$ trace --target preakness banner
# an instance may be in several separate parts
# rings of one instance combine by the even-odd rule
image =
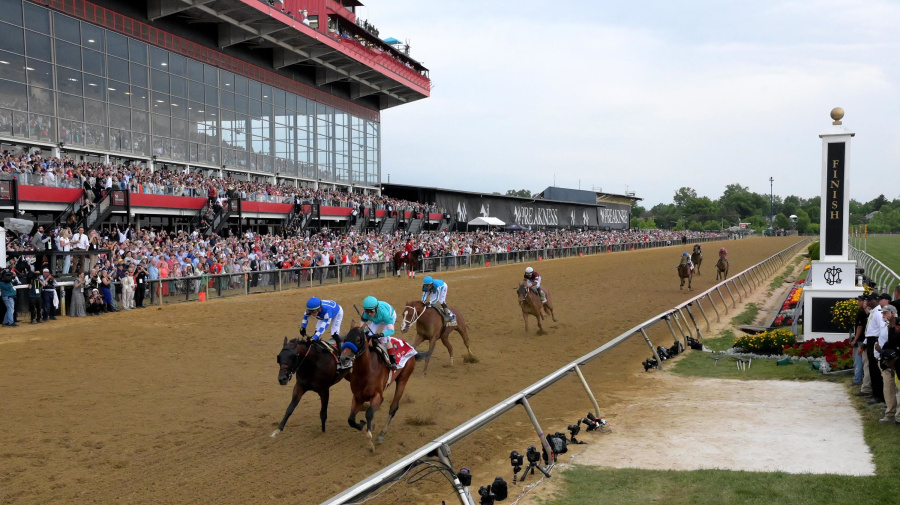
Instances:
[[[631,209],[629,205],[610,203],[599,205],[565,203],[553,201],[497,197],[472,194],[457,194],[438,191],[435,196],[437,205],[442,207],[460,223],[466,223],[478,217],[496,217],[508,225],[516,224],[523,227],[583,227],[619,229],[627,229],[630,223],[629,219]]]

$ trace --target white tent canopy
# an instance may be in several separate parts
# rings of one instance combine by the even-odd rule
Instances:
[[[493,217],[479,217],[472,220],[467,223],[469,225],[503,226],[506,224],[497,218]]]

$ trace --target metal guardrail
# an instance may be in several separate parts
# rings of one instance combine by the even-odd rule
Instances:
[[[852,246],[849,246],[850,257],[856,261],[858,265],[862,265],[864,269],[865,275],[876,283],[875,290],[885,292],[891,292],[894,287],[900,284],[900,276],[877,259],[873,257],[866,252],[858,249]]]
[[[449,446],[460,441],[518,405],[523,406],[545,450],[551,452],[544,434],[527,400],[572,373],[577,375],[593,407],[595,416],[600,417],[600,408],[580,368],[638,334],[644,338],[662,369],[664,361],[660,360],[655,348],[647,333],[647,329],[661,321],[665,323],[675,339],[679,339],[672,322],[679,328],[682,340],[687,341],[686,336],[693,336],[702,341],[702,333],[691,308],[696,305],[707,324],[707,331],[710,331],[710,322],[701,302],[706,299],[720,321],[721,315],[713,294],[717,294],[722,309],[727,315],[729,302],[723,295],[723,289],[728,293],[732,308],[736,307],[735,292],[740,300],[759,286],[766,286],[765,277],[772,275],[802,248],[814,239],[807,238],[762,261],[681,304],[635,326],[596,349],[565,365],[549,375],[486,410],[482,413],[344,491],[325,501],[322,505],[337,505],[353,503],[381,487],[400,478],[423,458],[436,456],[451,468]],[[454,486],[462,505],[475,505],[467,489],[455,479]],[[690,324],[683,313],[688,312]]]

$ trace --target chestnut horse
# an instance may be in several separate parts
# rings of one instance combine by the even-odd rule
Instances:
[[[404,251],[397,251],[393,254],[393,258],[396,272],[396,276],[400,276],[401,270],[405,268],[408,277],[415,278],[415,273],[419,266],[424,253],[420,248],[417,248],[404,257]]]
[[[347,376],[350,370],[337,370],[337,358],[326,350],[306,340],[295,339],[289,340],[285,337],[282,350],[277,356],[279,367],[278,383],[282,385],[287,385],[294,374],[297,376],[291,401],[281,421],[271,437],[277,437],[284,429],[286,423],[305,392],[312,391],[319,395],[321,406],[320,410],[321,428],[324,433],[329,399],[329,388]]]
[[[542,321],[544,317],[544,313],[552,317],[553,322],[557,322],[553,310],[550,292],[543,285],[540,289],[544,292],[547,302],[541,303],[541,297],[531,289],[525,286],[527,285],[523,281],[517,289],[518,302],[520,306],[525,326],[525,331],[528,332],[528,315],[536,316],[539,332],[543,332]]]
[[[372,432],[374,428],[374,416],[384,399],[383,395],[391,377],[391,371],[377,353],[370,342],[370,338],[353,322],[342,346],[341,362],[343,367],[352,369],[348,378],[351,385],[352,398],[350,414],[347,420],[350,426],[361,431],[366,426],[370,452],[374,452],[374,445],[372,441]],[[419,353],[407,361],[404,367],[395,373],[396,388],[389,410],[389,415],[384,428],[374,442],[382,443],[391,422],[397,412],[402,395],[409,380],[413,373],[417,361],[428,358],[428,353]],[[370,405],[366,411],[366,420],[357,423],[356,416],[366,402]]]
[[[678,274],[680,278],[680,290],[682,290],[687,279],[688,289],[691,290],[692,278],[693,272],[688,263],[688,257],[683,255],[681,261],[677,268]]]
[[[723,280],[727,280],[728,272],[730,264],[728,259],[723,255],[721,253],[719,259],[716,265],[717,271],[717,276],[716,278],[717,282],[720,278]]]
[[[416,347],[423,341],[429,341],[428,354],[432,353],[439,338],[449,352],[451,366],[453,362],[453,348],[449,341],[449,336],[454,330],[460,334],[470,356],[472,355],[469,342],[468,329],[465,319],[459,310],[453,307],[447,307],[456,317],[456,325],[445,327],[443,318],[436,308],[432,307],[433,310],[428,310],[420,300],[407,302],[403,315],[403,321],[401,327],[401,332],[406,334],[415,323],[416,337],[412,347]],[[425,364],[423,375],[427,374],[429,360]]]
[[[703,258],[700,244],[695,244],[693,248],[693,252],[691,255],[691,261],[695,266],[696,274],[701,276],[700,268]]]

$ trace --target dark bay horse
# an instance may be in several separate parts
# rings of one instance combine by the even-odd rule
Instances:
[[[419,248],[417,248],[404,257],[404,251],[397,251],[393,254],[393,258],[397,276],[401,275],[401,270],[406,269],[408,277],[415,278],[415,272],[420,268],[421,260],[424,255],[423,251]]]
[[[329,388],[348,375],[349,370],[337,370],[337,358],[329,352],[305,340],[295,339],[289,340],[285,337],[282,350],[277,356],[279,367],[278,383],[286,386],[295,373],[296,379],[291,401],[281,421],[271,437],[277,437],[284,429],[286,423],[305,392],[310,391],[316,392],[320,397],[321,406],[320,410],[321,428],[324,433],[329,399]]]
[[[447,307],[456,317],[456,325],[445,327],[443,318],[437,309],[428,310],[420,300],[407,302],[403,315],[403,321],[401,327],[401,333],[407,333],[411,327],[415,324],[416,337],[412,347],[416,347],[423,341],[429,341],[428,354],[432,353],[439,338],[449,352],[451,366],[453,362],[453,348],[449,341],[449,335],[454,331],[458,332],[461,336],[469,354],[472,355],[470,347],[467,324],[460,311],[454,307]],[[429,361],[425,363],[423,374],[427,374]]]
[[[717,271],[717,275],[716,279],[717,281],[721,279],[723,280],[727,280],[728,272],[730,266],[729,261],[725,256],[720,254],[719,260],[718,260],[716,265]]]
[[[527,287],[523,281],[517,289],[518,302],[520,306],[525,326],[525,331],[528,332],[528,315],[536,316],[539,332],[543,332],[542,321],[545,313],[550,316],[555,323],[557,321],[554,314],[550,292],[545,287],[541,286],[541,289],[544,293],[546,297],[546,303],[542,303],[539,295]]]
[[[688,257],[683,255],[681,261],[677,268],[680,279],[680,290],[682,290],[686,281],[687,281],[688,289],[691,290],[693,272],[688,263]]]
[[[374,416],[384,399],[383,395],[391,376],[391,372],[373,347],[368,336],[353,322],[342,346],[341,362],[344,367],[353,367],[348,377],[353,397],[348,422],[351,427],[361,431],[365,426],[368,439],[370,452],[374,452],[374,445],[372,441],[372,432],[374,428]],[[406,386],[414,371],[416,362],[428,358],[428,353],[418,353],[414,358],[410,358],[402,369],[396,372],[395,381],[396,387],[385,426],[374,442],[382,443],[389,426],[397,411]],[[357,423],[356,416],[366,402],[370,404],[366,411],[366,420]]]
[[[700,244],[694,244],[693,251],[691,255],[691,260],[695,267],[696,274],[701,276],[700,268],[703,258]]]

